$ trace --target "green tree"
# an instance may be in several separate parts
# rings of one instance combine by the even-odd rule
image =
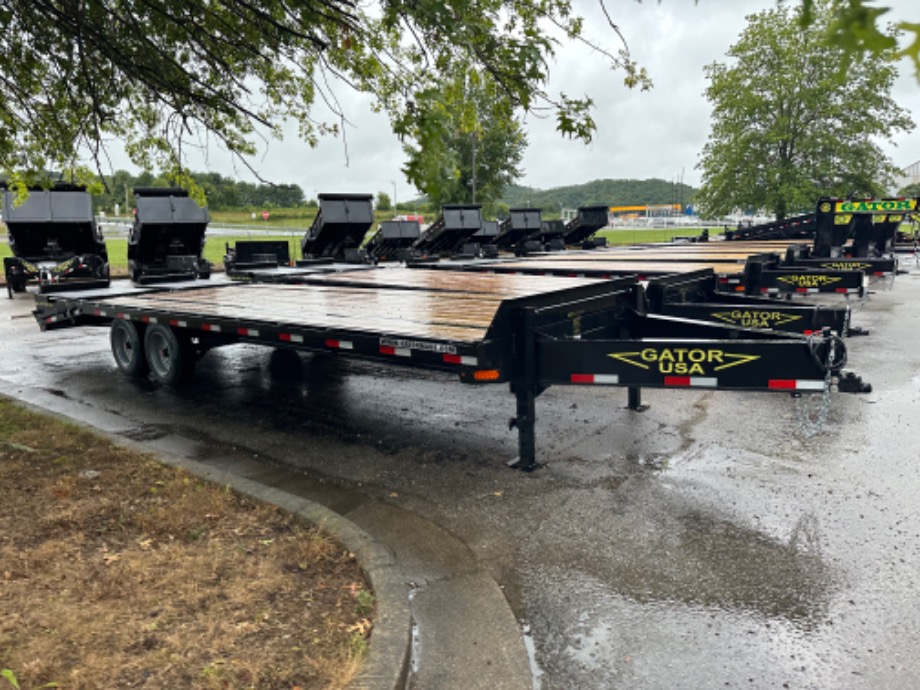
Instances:
[[[853,54],[822,39],[834,17],[834,0],[816,0],[810,4],[810,30],[801,30],[801,9],[783,5],[748,17],[748,26],[727,55],[735,61],[731,66],[715,63],[705,69],[710,83],[705,94],[713,105],[712,128],[698,165],[702,170],[702,186],[694,201],[708,214],[721,215],[738,208],[769,209],[779,219],[794,211],[812,208],[818,196],[878,195],[890,188],[897,170],[878,145],[898,131],[914,128],[910,114],[895,103],[890,95],[896,73],[891,52]]]
[[[132,161],[142,169],[165,169],[178,183],[193,183],[182,168],[183,153],[207,139],[242,157],[255,153],[259,124],[277,137],[286,118],[296,120],[301,138],[312,144],[322,135],[338,133],[346,120],[333,90],[352,87],[375,95],[378,106],[404,127],[416,117],[415,98],[467,64],[490,74],[514,108],[554,112],[560,132],[589,140],[594,130],[590,99],[550,95],[546,90],[549,64],[558,47],[569,41],[584,41],[582,18],[573,10],[571,0],[383,0],[366,4],[333,0],[221,0],[81,0],[74,2],[11,0],[0,3],[0,80],[0,168],[17,185],[45,169],[60,169],[89,158],[101,176],[106,163],[106,140],[121,139]],[[646,73],[634,64],[617,27],[610,21],[600,52],[631,86],[648,86]],[[319,101],[329,106],[333,115],[318,119],[313,106]]]
[[[388,211],[392,209],[392,202],[390,196],[386,192],[380,191],[382,192],[378,192],[375,206],[376,210],[383,211]]]
[[[920,183],[912,183],[902,188],[898,191],[898,195],[900,196],[912,198],[920,198]]]
[[[481,203],[488,214],[492,210],[492,205],[502,197],[505,187],[520,176],[519,166],[526,146],[526,139],[520,121],[515,115],[512,104],[501,91],[498,83],[487,74],[480,73],[473,69],[464,69],[438,86],[420,93],[415,103],[420,115],[399,130],[414,140],[403,145],[409,159],[403,169],[408,180],[427,196],[436,207],[450,203]]]
[[[840,47],[847,55],[875,54],[883,55],[888,59],[908,58],[913,63],[915,74],[920,80],[920,22],[901,21],[895,24],[894,28],[909,38],[903,48],[899,48],[897,39],[891,32],[879,27],[879,22],[884,22],[886,14],[890,11],[890,7],[870,5],[863,0],[832,0],[826,10],[816,9],[821,4],[820,0],[802,0],[802,10],[799,23],[806,29],[816,24],[816,17],[824,13],[828,21],[819,23],[829,44]]]

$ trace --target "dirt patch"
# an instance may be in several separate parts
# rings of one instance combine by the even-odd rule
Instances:
[[[118,688],[334,688],[346,686],[359,670],[373,615],[373,596],[355,557],[316,527],[305,524],[271,506],[263,505],[117,446],[86,431],[31,413],[0,399],[0,689],[5,687]]]

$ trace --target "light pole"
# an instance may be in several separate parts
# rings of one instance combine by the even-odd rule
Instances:
[[[393,208],[395,212],[397,209],[397,190],[396,183],[395,181],[391,181],[391,182],[393,189]]]

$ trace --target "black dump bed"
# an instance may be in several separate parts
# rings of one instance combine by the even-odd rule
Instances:
[[[484,220],[482,224],[482,229],[474,234],[471,239],[481,243],[494,243],[495,238],[499,235],[500,230],[498,221],[494,220]]]
[[[517,245],[529,237],[539,233],[542,227],[542,213],[540,208],[516,208],[510,210],[510,217],[501,223],[499,235],[495,238],[494,243],[500,248],[509,249]]]
[[[482,229],[483,225],[481,209],[481,205],[447,205],[442,207],[442,216],[426,230],[413,246],[414,250],[421,254],[450,254],[458,251],[466,241]]]
[[[226,269],[269,267],[287,266],[291,264],[290,247],[288,241],[282,240],[241,240],[236,242],[234,248],[229,248],[224,260]]]
[[[421,234],[420,223],[416,220],[392,220],[380,222],[377,232],[366,245],[367,254],[378,261],[386,261],[394,259],[399,251],[408,249],[418,240]]]
[[[563,240],[567,245],[574,245],[582,243],[597,231],[607,226],[609,208],[605,205],[579,207],[576,217],[565,225]]]
[[[206,230],[210,217],[207,209],[199,205],[189,197],[187,190],[175,187],[135,188],[135,219],[129,235],[127,252],[131,277],[137,283],[165,282],[210,277],[210,263],[202,258]]]
[[[79,255],[96,255],[107,261],[105,244],[97,228],[93,213],[91,196],[81,185],[59,184],[49,190],[33,189],[21,205],[17,205],[15,192],[3,189],[3,219],[7,225],[11,250],[14,256],[31,262],[46,261],[61,262]]]
[[[541,224],[541,228],[538,237],[539,241],[543,243],[549,243],[555,241],[562,241],[566,231],[566,224],[561,220],[544,220]]]
[[[305,259],[328,258],[343,259],[346,249],[356,249],[360,247],[367,232],[374,223],[372,195],[363,194],[331,193],[319,195],[319,211],[314,221],[301,243],[302,255]]]

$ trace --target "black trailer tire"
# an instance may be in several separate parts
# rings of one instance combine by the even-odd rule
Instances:
[[[111,323],[110,336],[110,342],[113,355],[119,369],[130,377],[143,378],[149,374],[149,366],[147,361],[144,343],[144,325],[121,319],[116,319]]]
[[[194,349],[190,340],[187,336],[179,334],[170,327],[159,324],[151,324],[147,327],[144,339],[146,355],[151,374],[156,381],[167,386],[178,386],[188,380],[193,372],[196,359]]]

